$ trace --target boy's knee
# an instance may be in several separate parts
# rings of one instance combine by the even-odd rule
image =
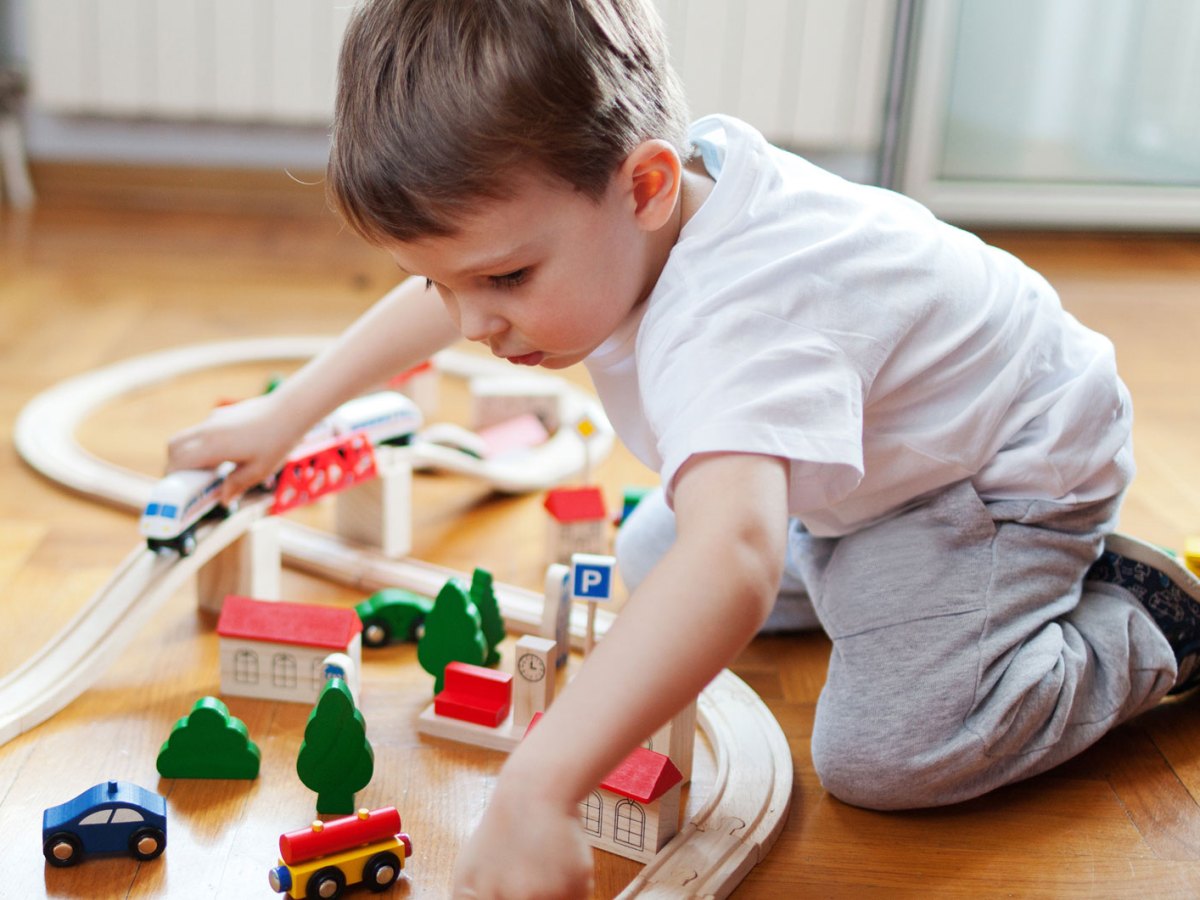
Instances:
[[[817,726],[814,730],[811,743],[813,765],[822,785],[828,793],[845,803],[864,808],[879,810],[914,809],[942,805],[964,798],[957,793],[962,786],[955,783],[955,766],[945,753],[931,747],[921,751],[901,741],[883,739],[869,729],[846,727],[837,732]]]

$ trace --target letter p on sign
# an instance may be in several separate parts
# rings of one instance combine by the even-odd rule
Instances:
[[[593,602],[609,602],[612,598],[615,559],[611,556],[577,553],[572,555],[570,584],[572,599]]]

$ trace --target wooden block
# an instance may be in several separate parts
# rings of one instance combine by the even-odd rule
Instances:
[[[478,434],[484,445],[484,458],[489,459],[504,457],[512,457],[545,443],[549,439],[549,434],[542,422],[534,415],[530,413],[497,423],[480,430]]]
[[[571,602],[568,589],[569,566],[559,563],[552,563],[547,567],[544,583],[544,597],[543,614],[539,632],[541,637],[554,640],[557,645],[555,664],[559,668],[566,664],[569,654],[569,625]]]
[[[258,521],[243,535],[213,557],[197,574],[197,603],[200,608],[219,614],[226,596],[232,594],[268,599],[278,599],[280,595],[281,558],[280,553],[280,520],[275,517],[266,517]]]
[[[556,640],[526,634],[518,640],[515,648],[514,679],[514,726],[521,728],[527,726],[535,713],[544,712],[553,701],[556,682]]]
[[[683,784],[691,781],[694,758],[697,702],[694,700],[652,735],[643,745],[649,749],[666,754],[683,776]]]
[[[434,708],[438,716],[446,717],[494,728],[510,715],[512,708],[513,678],[512,674],[497,672],[489,668],[455,661],[445,666],[444,689],[435,697]]]
[[[558,385],[547,379],[516,375],[508,377],[487,376],[474,378],[470,380],[471,410],[470,422],[473,430],[479,431],[489,426],[527,413],[535,415],[550,434],[556,432],[560,426],[561,419],[562,393]]]
[[[494,728],[437,715],[432,702],[419,716],[415,727],[419,733],[467,744],[508,753],[519,743],[524,734],[524,728],[516,727],[513,722],[512,709],[504,721]]]
[[[396,448],[381,447],[376,449],[376,462],[378,476],[337,495],[335,510],[336,532],[345,539],[377,549],[390,558],[399,558],[408,555],[412,546],[411,506],[412,500],[412,466],[406,454]]]

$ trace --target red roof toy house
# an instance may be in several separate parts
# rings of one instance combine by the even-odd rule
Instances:
[[[603,496],[599,488],[594,486],[570,488],[557,488],[548,492],[543,504],[550,516],[547,546],[549,562],[568,564],[574,553],[605,554],[608,548],[607,529],[607,512]]]
[[[581,820],[587,841],[594,847],[642,862],[648,862],[678,831],[683,776],[667,755],[638,746],[580,804]],[[536,713],[525,732],[532,730],[541,719],[541,713]]]
[[[339,672],[356,696],[361,665],[361,622],[352,608],[259,600],[230,594],[225,600],[217,627],[220,639],[221,693],[227,696],[244,696],[315,704],[326,679],[326,659],[334,653],[349,656],[351,672],[345,672],[345,660],[340,661]]]
[[[580,806],[585,835],[592,846],[641,862],[648,862],[677,832],[683,776],[666,755],[639,746],[588,795]]]

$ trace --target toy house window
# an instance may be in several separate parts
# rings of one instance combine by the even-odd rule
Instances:
[[[297,666],[295,658],[291,654],[276,653],[272,661],[272,683],[274,687],[285,688],[294,688],[297,684]]]
[[[323,660],[314,658],[311,664],[310,677],[311,685],[314,690],[320,691],[322,688],[326,679],[325,665]]]
[[[639,804],[629,800],[622,800],[617,804],[615,814],[614,841],[637,850],[644,850],[645,838],[645,813]]]
[[[603,800],[598,792],[592,791],[580,805],[581,819],[585,831],[597,836],[602,836]]]
[[[240,650],[235,654],[234,667],[234,680],[239,683],[255,684],[259,682],[258,654],[249,650]]]

